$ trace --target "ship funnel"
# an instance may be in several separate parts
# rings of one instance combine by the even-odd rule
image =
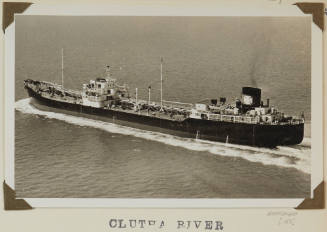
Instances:
[[[269,107],[270,99],[268,97],[267,101],[266,106]]]
[[[261,89],[257,88],[249,87],[243,87],[242,90],[242,101],[244,105],[246,105],[254,107],[259,107],[261,103]]]

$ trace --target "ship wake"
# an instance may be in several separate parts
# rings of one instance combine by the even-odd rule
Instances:
[[[238,145],[202,140],[183,138],[171,135],[128,127],[116,124],[82,117],[74,116],[68,114],[45,111],[35,108],[31,103],[31,97],[17,101],[15,105],[16,110],[22,112],[20,113],[42,116],[49,119],[61,120],[74,125],[90,127],[103,130],[112,133],[138,137],[144,139],[158,142],[173,146],[179,147],[190,150],[209,153],[215,155],[237,158],[242,158],[251,162],[257,162],[266,165],[272,165],[289,168],[294,168],[302,172],[310,174],[311,170],[311,145],[310,138],[305,138],[301,144],[293,146],[282,146],[272,149]]]

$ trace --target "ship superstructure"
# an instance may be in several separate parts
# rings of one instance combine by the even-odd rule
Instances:
[[[98,108],[107,106],[113,102],[119,101],[121,99],[128,96],[128,91],[126,85],[120,86],[117,84],[116,79],[112,78],[110,74],[110,66],[107,66],[106,71],[106,77],[102,78],[97,78],[94,80],[90,80],[89,84],[83,84],[83,89],[81,94],[82,98],[82,105],[89,106]]]

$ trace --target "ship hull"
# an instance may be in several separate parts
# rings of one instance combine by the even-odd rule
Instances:
[[[29,96],[36,100],[38,104],[48,107],[55,108],[60,110],[69,111],[74,115],[81,115],[123,125],[146,130],[156,131],[183,137],[196,138],[213,141],[226,142],[236,144],[265,147],[275,147],[279,145],[293,145],[301,143],[303,139],[304,129],[304,124],[289,125],[276,125],[254,124],[240,123],[188,118],[182,121],[177,121],[150,116],[102,108],[98,108],[65,102],[55,100],[43,97],[32,89],[26,86]]]

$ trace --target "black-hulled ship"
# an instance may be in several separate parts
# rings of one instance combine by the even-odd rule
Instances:
[[[261,100],[261,89],[250,87],[242,87],[242,97],[231,104],[227,104],[226,98],[212,99],[206,103],[197,103],[193,104],[165,101],[162,100],[158,103],[150,101],[150,86],[148,100],[139,100],[137,96],[137,88],[135,98],[130,97],[127,85],[120,86],[110,75],[110,69],[108,65],[106,75],[102,78],[98,78],[83,85],[82,91],[69,90],[60,85],[48,82],[28,79],[24,81],[28,94],[36,100],[39,104],[87,115],[103,119],[107,121],[142,129],[156,131],[184,137],[238,144],[256,146],[274,147],[278,145],[294,145],[302,142],[304,133],[304,117],[287,116],[280,112],[276,108],[269,105],[269,98],[265,105]],[[161,73],[161,94],[162,92],[162,71]]]

